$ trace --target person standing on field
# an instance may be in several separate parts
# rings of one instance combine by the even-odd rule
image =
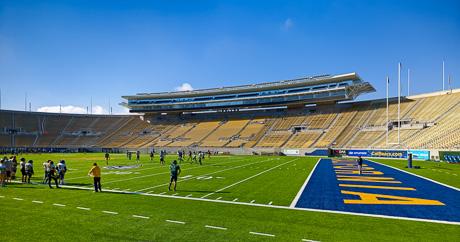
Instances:
[[[174,191],[176,191],[177,179],[181,172],[180,166],[178,165],[176,160],[174,160],[172,165],[170,165],[171,176],[169,185],[168,190],[169,192],[172,183],[174,180]]]
[[[139,149],[136,153],[136,162],[140,162],[140,152]]]
[[[358,155],[358,160],[357,158],[359,172],[360,176],[362,173],[362,166],[363,160],[360,155],[359,157]]]
[[[98,165],[97,167],[97,163],[94,163],[92,168],[89,172],[88,175],[92,176],[93,178],[93,182],[95,187],[95,191],[92,192],[94,193],[98,192],[102,192],[101,187],[101,169]]]
[[[154,158],[154,154],[152,150],[150,153],[150,160],[152,164]]]
[[[52,178],[55,182],[56,188],[60,188],[58,184],[57,178],[57,172],[53,161],[50,161],[48,165],[47,164],[48,176],[48,184],[50,189],[52,189],[51,184],[51,183]],[[26,170],[27,172],[27,169]]]
[[[110,160],[110,156],[108,152],[106,152],[105,155],[106,164],[108,165],[108,161]]]

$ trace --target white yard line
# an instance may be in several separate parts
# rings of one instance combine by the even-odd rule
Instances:
[[[295,198],[292,202],[290,206],[292,208],[294,208],[298,201],[309,181],[317,166],[321,160],[321,157],[317,162],[312,170],[309,175],[305,182],[297,194]]]
[[[232,201],[235,202],[239,199],[237,198],[236,198]]]
[[[193,195],[194,194],[190,194],[185,197],[189,197]]]
[[[65,207],[67,205],[59,204],[54,203],[53,205],[58,206]]]
[[[21,201],[25,199],[17,198],[12,198],[15,200],[20,200]]]
[[[260,235],[264,236],[275,237],[275,235],[263,233],[253,232],[248,232],[251,234]]]
[[[141,216],[137,215],[132,215],[132,217],[141,218],[146,219],[150,219],[150,217]]]
[[[77,207],[77,209],[86,210],[90,210],[90,208],[81,207]]]
[[[274,201],[270,201],[268,205],[271,205],[273,202]]]
[[[306,239],[302,239],[302,241],[311,242],[320,242],[322,241],[318,241]]]
[[[295,160],[290,160],[292,161],[289,161],[271,168],[267,170],[265,170],[257,174],[247,178],[235,183],[221,189],[215,191],[206,195],[205,195],[200,198],[204,198],[211,195],[219,192],[236,185],[253,178],[265,173],[269,171],[279,167],[288,163],[290,163],[294,161]]]
[[[0,196],[0,198],[6,198],[4,196]]]
[[[227,228],[219,227],[215,226],[205,225],[206,228],[210,228],[223,230],[227,230]]]
[[[252,203],[256,200],[253,200],[249,203]]]
[[[417,177],[427,180],[440,185],[450,188],[455,190],[460,191],[460,189],[449,185],[447,185],[443,183],[433,180],[430,179],[422,176],[411,173],[407,171],[402,170],[394,167],[377,162],[373,160],[365,159],[368,161],[369,161],[391,168],[398,170]]]
[[[230,170],[235,169],[246,166],[251,165],[249,164],[245,164],[240,166],[229,168],[222,170],[217,171],[205,174],[199,175],[202,176],[206,176]],[[136,192],[139,192],[155,188],[163,186],[169,185],[169,183],[165,183],[163,184],[154,186],[138,190],[134,191]],[[181,182],[193,179],[196,179],[196,177],[190,177],[190,178],[178,180],[178,182]],[[259,161],[261,162],[256,162],[258,163],[265,162],[267,161]]]
[[[31,202],[38,203],[42,204],[44,202],[40,201],[33,201]]]
[[[223,197],[219,197],[215,200],[219,200]]]
[[[185,222],[179,221],[169,220],[165,220],[168,222],[181,224],[185,224]]]

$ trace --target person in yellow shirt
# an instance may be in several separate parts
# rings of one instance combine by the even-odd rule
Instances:
[[[102,192],[101,189],[101,169],[98,165],[97,167],[97,163],[94,163],[92,168],[89,172],[88,175],[93,177],[94,187],[95,185],[95,191],[93,191],[94,193],[100,191],[98,192]]]

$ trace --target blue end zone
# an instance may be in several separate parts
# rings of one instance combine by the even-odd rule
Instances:
[[[423,219],[460,222],[460,191],[456,190],[404,172],[366,160],[363,161],[364,175],[357,174],[357,163],[353,160],[341,160],[321,159],[295,206],[301,208],[307,208],[371,214]]]

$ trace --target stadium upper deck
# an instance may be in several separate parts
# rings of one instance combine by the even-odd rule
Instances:
[[[174,111],[178,112],[189,111],[200,111],[252,107],[250,108],[280,106],[299,105],[323,102],[333,102],[353,100],[359,95],[363,93],[375,92],[374,87],[369,83],[364,81],[355,73],[351,73],[334,76],[327,75],[290,80],[249,85],[206,89],[189,91],[154,93],[142,93],[132,96],[122,96],[129,101],[121,104],[130,109],[130,112],[161,112]]]

